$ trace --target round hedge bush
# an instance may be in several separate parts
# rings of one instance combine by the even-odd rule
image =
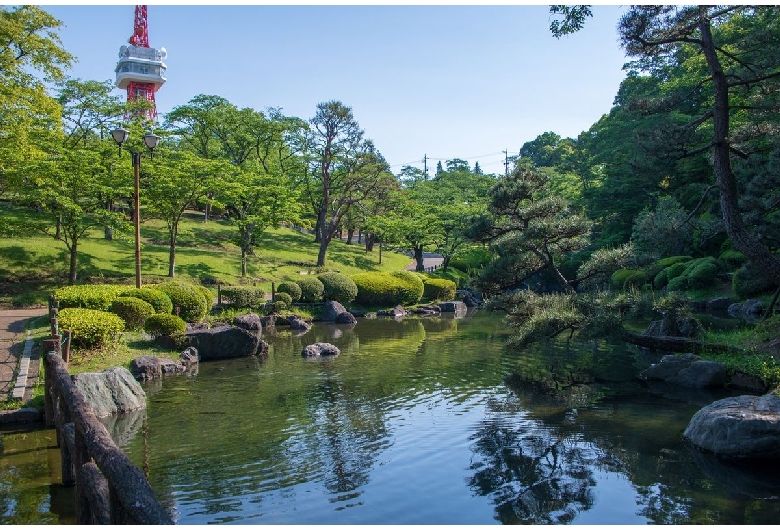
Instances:
[[[280,283],[276,288],[276,293],[285,293],[290,295],[293,302],[297,302],[301,299],[302,295],[302,289],[297,283],[289,281],[285,281]]]
[[[265,304],[265,292],[260,288],[252,286],[223,286],[220,290],[223,305],[227,305],[233,308],[239,309],[258,308]]]
[[[144,324],[144,331],[154,338],[161,336],[170,336],[178,333],[182,333],[186,331],[186,322],[178,316],[170,314],[159,313],[149,317]]]
[[[169,281],[149,287],[162,291],[169,296],[175,309],[179,308],[179,317],[186,322],[199,322],[205,317],[209,309],[207,301],[197,286],[177,281]]]
[[[688,278],[689,287],[693,289],[705,288],[712,285],[719,271],[718,264],[714,258],[709,257],[695,260],[686,271],[685,274]]]
[[[413,305],[418,303],[422,298],[424,290],[424,284],[419,273],[402,270],[400,271],[394,271],[388,274],[401,281],[402,286],[400,294],[402,300],[400,303],[403,305]]]
[[[124,297],[132,297],[140,299],[152,305],[156,313],[164,313],[171,314],[173,310],[173,305],[169,296],[162,291],[145,286],[140,289],[134,288],[121,292],[119,296]]]
[[[301,296],[300,301],[304,303],[313,303],[321,301],[324,291],[324,285],[317,277],[311,276],[305,276],[295,281],[301,289]]]
[[[423,298],[433,302],[435,300],[444,301],[454,300],[457,286],[454,281],[442,278],[426,278],[424,282],[424,287]]]
[[[54,298],[59,304],[59,308],[84,308],[102,311],[108,311],[112,301],[122,292],[126,290],[128,286],[101,284],[94,285],[72,285],[59,288],[53,292]]]
[[[735,294],[742,300],[770,292],[776,288],[766,277],[749,262],[737,269],[732,278],[732,288]]]
[[[126,330],[136,330],[142,327],[147,318],[155,314],[156,312],[153,306],[147,302],[138,298],[126,296],[120,296],[113,301],[110,307],[110,312],[115,314],[121,318],[124,322]]]
[[[347,304],[351,302],[356,298],[358,289],[354,281],[347,276],[336,272],[328,272],[316,276],[322,283],[324,288],[323,295],[323,299],[338,302],[342,304]]]
[[[214,304],[215,300],[215,294],[209,288],[202,285],[195,284],[193,287],[196,291],[200,293],[203,298],[206,309],[206,315],[210,312]]]
[[[287,306],[285,307],[290,308],[292,305],[292,298],[290,294],[283,292],[278,292],[276,293],[275,294],[275,301],[278,302],[282,302]]]
[[[417,303],[421,299],[424,289],[423,282],[417,277],[406,271],[398,271],[391,273],[371,272],[357,274],[351,277],[358,288],[357,303],[366,306],[379,306],[412,305]]]
[[[113,342],[117,342],[125,328],[123,320],[115,314],[103,311],[83,308],[66,308],[58,311],[58,320],[59,328],[63,330],[67,329],[71,331],[72,346],[88,349],[96,348]]]

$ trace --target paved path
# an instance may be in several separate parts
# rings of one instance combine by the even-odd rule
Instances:
[[[4,401],[14,393],[14,385],[19,375],[16,370],[21,367],[24,371],[23,376],[29,375],[24,391],[19,388],[15,394],[23,394],[23,399],[30,399],[32,383],[37,379],[37,362],[27,363],[21,360],[26,349],[28,359],[32,352],[32,340],[27,341],[27,325],[30,318],[42,316],[48,314],[48,308],[41,308],[0,310],[0,401]]]
[[[427,252],[423,252],[423,265],[426,271],[432,267],[438,267],[442,265],[443,261],[443,255]],[[413,260],[406,268],[406,270],[414,271],[416,268],[416,260]]]

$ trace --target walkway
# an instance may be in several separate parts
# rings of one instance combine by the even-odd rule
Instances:
[[[423,252],[423,264],[425,269],[427,270],[432,267],[437,267],[441,266],[444,260],[443,259],[443,255],[429,252]],[[416,260],[413,260],[406,268],[406,270],[414,271],[416,268]]]
[[[44,308],[18,309],[0,309],[0,401],[5,401],[10,396],[28,401],[31,397],[33,385],[37,379],[38,369],[38,362],[37,356],[33,356],[33,340],[28,338],[27,325],[30,318],[42,316],[48,314],[48,309]],[[17,381],[19,385],[15,388]]]

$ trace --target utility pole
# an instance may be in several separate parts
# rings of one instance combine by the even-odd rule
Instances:
[[[426,180],[427,180],[428,173],[427,166],[427,154],[425,154],[424,157],[423,161],[424,165],[424,172]]]
[[[501,151],[505,154],[505,176],[508,176],[508,167],[509,163],[508,158],[508,150],[503,150],[505,151]]]

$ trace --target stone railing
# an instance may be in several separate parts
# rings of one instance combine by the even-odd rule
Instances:
[[[57,328],[55,303],[50,305],[53,337],[44,341],[42,346],[45,374],[45,421],[47,426],[56,428],[58,445],[61,449],[62,481],[64,485],[75,485],[75,499],[77,524],[173,524],[170,517],[161,506],[145,476],[116,445],[105,427],[98,419],[83,394],[72,381],[63,354],[67,355]]]

